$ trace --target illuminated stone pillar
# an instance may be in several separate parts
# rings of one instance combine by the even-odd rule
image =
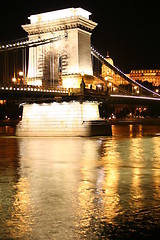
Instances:
[[[69,75],[80,75],[81,73],[89,75],[93,75],[91,60],[91,33],[93,29],[98,25],[89,19],[91,13],[81,8],[70,8],[57,11],[50,12],[39,14],[29,16],[30,24],[24,25],[21,27],[27,32],[29,36],[29,40],[48,39],[53,39],[53,42],[48,44],[29,48],[28,85],[30,81],[34,85],[41,85],[45,81],[49,81],[58,82],[59,76],[59,72],[62,77],[63,87],[68,87]],[[63,82],[63,76],[65,77]]]
[[[27,104],[23,106],[23,114],[22,121],[18,125],[16,129],[16,136],[40,136],[44,137],[51,136],[63,137],[61,136],[72,137],[88,136],[105,135],[111,135],[111,126],[107,124],[107,122],[100,120],[99,113],[98,103],[94,102],[86,102],[82,103],[76,102],[65,102],[61,103],[39,104]]]

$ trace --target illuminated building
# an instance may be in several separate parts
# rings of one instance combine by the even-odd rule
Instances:
[[[153,69],[145,70],[147,69],[143,69],[141,70],[131,70],[130,74],[125,74],[129,77],[136,81],[138,81],[145,82],[145,81],[150,83],[154,86],[160,87],[160,69]],[[122,83],[122,79],[121,79],[108,67],[104,64],[102,66],[101,73],[102,71],[102,76],[106,81],[111,82],[117,85],[119,85]],[[112,58],[110,58],[108,53],[107,52],[107,57],[104,59],[106,60],[112,65],[114,65]],[[123,83],[124,84],[125,84],[124,80]],[[127,81],[126,84],[128,84]]]
[[[142,81],[142,82],[146,81],[150,83],[154,86],[159,86],[160,84],[160,69],[155,70],[153,69],[146,70],[142,69],[144,70],[131,70],[130,74],[129,75],[132,79]]]
[[[102,64],[101,73],[102,77],[106,82],[106,84],[109,90],[110,89],[112,88],[113,92],[115,88],[113,85],[114,84],[115,86],[119,86],[122,82],[122,80],[118,74],[114,74],[116,73],[110,68],[104,64]],[[108,52],[107,51],[107,55],[105,59],[108,63],[114,66],[114,62],[112,58],[110,57]]]
[[[112,78],[114,73],[113,70],[112,70],[104,64],[102,66],[102,77],[104,77],[108,76],[108,78]],[[108,52],[107,51],[107,55],[105,59],[105,60],[111,64],[112,65],[114,65],[113,59],[111,58],[110,57]]]
[[[27,84],[36,85],[48,85],[52,86],[59,85],[59,80],[62,80],[62,87],[73,88],[79,88],[81,80],[79,77],[82,73],[88,75],[93,75],[92,65],[91,60],[91,33],[93,29],[98,25],[89,19],[91,13],[81,8],[69,8],[67,9],[32,15],[29,18],[31,23],[22,26],[24,30],[28,33],[29,41],[33,40],[54,39],[54,40],[46,44],[41,45],[33,47],[29,49],[29,64],[28,71]],[[73,84],[73,82],[73,76],[75,80]]]
[[[103,78],[107,81],[113,81],[113,80],[115,76],[115,75],[114,71],[109,68],[109,67],[104,64],[102,64],[101,73]],[[105,59],[105,60],[111,64],[112,65],[114,65],[114,63],[112,59],[113,58],[110,58],[109,54],[107,51],[107,55]]]

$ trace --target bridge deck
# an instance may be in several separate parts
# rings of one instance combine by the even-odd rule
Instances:
[[[101,90],[88,89],[84,89],[84,91],[79,88],[75,89],[52,88],[44,88],[32,86],[26,86],[22,85],[24,86],[1,86],[0,89],[0,99],[3,100],[8,100],[20,103],[28,102],[26,103],[37,102],[52,102],[56,101],[60,102],[67,101],[71,101],[75,100],[80,101],[91,101],[106,102],[116,104],[149,104],[151,103],[160,105],[160,99],[155,96],[151,97],[147,96],[124,95],[120,94],[119,95],[113,94],[109,94],[105,91]]]

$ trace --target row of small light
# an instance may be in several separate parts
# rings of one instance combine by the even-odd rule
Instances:
[[[28,45],[29,45],[41,42],[48,40],[49,39],[42,39],[44,40],[39,39],[37,40],[33,40],[27,41],[29,40],[18,42],[16,42],[12,44],[0,45],[0,49],[4,49],[8,48],[17,47]]]
[[[142,96],[136,96],[126,95],[122,95],[118,94],[120,95],[114,94],[109,95],[112,97],[119,98],[120,97],[121,98],[125,98],[140,99],[149,100],[160,101],[160,98],[148,97],[144,96],[146,97]]]
[[[146,90],[147,91],[148,91],[154,95],[154,96],[157,95],[155,96],[160,97],[159,92],[160,91],[157,91],[155,92],[149,89],[137,82],[131,78],[125,75],[120,69],[115,66],[113,66],[109,63],[107,61],[104,56],[100,53],[92,46],[91,49],[93,52],[94,53],[104,61],[107,62],[108,65],[112,67],[118,72],[120,73],[131,82],[132,82],[132,84],[136,85],[141,88]]]
[[[53,90],[54,89],[44,89],[29,87],[26,88],[25,86],[25,88],[21,87],[22,88],[18,87],[17,88],[15,87],[1,87],[1,90],[12,91],[26,91],[37,92],[41,92],[56,93],[68,93],[68,92],[67,88],[66,90],[62,89],[64,90],[57,89]]]
[[[97,51],[93,46],[91,46],[91,50],[98,56],[104,60],[105,58],[102,54]]]
[[[0,44],[0,49],[4,49],[9,48],[22,46],[27,45],[28,42],[29,44],[29,41],[22,41],[24,42],[19,42],[11,44],[1,45]]]
[[[67,34],[60,34],[62,35],[51,37],[53,38],[41,39],[41,38],[34,40],[27,40],[13,43],[12,45],[11,43],[4,45],[6,44],[0,45],[0,50],[3,50],[11,48],[19,47],[28,46],[26,45],[31,46],[32,46],[32,45],[41,43],[42,44],[47,43],[53,41],[59,40],[67,36],[65,35]]]

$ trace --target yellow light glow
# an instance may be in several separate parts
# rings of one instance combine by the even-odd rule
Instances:
[[[7,102],[5,101],[7,100],[0,100],[0,104],[2,105]]]
[[[102,188],[104,192],[101,195],[104,206],[103,213],[106,219],[111,223],[113,222],[118,213],[118,203],[120,199],[119,196],[118,191],[118,187],[120,176],[118,168],[118,164],[113,164],[111,163],[115,163],[115,155],[117,160],[118,158],[119,160],[119,153],[117,150],[116,146],[112,145],[112,147],[108,152],[107,156],[102,157],[103,167],[100,173],[99,179],[98,186],[101,191]],[[106,147],[110,146],[110,142],[106,142]]]
[[[12,78],[12,82],[15,83],[16,82],[16,78],[14,78],[16,77]]]
[[[19,73],[18,73],[21,78],[24,74],[23,71],[19,71]]]

